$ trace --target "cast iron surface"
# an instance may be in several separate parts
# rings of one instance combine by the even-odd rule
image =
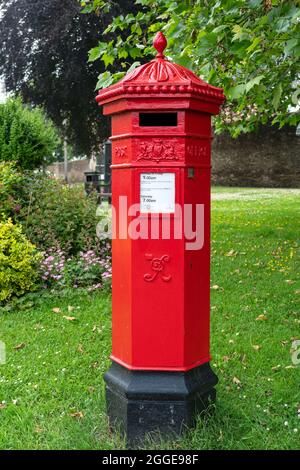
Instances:
[[[113,430],[118,430],[126,434],[128,447],[137,447],[143,445],[147,434],[155,438],[160,435],[164,436],[179,435],[188,427],[194,426],[197,415],[215,401],[216,395],[215,386],[218,380],[208,363],[202,365],[186,372],[140,371],[129,370],[122,366],[113,362],[105,376],[107,405],[110,424]]]

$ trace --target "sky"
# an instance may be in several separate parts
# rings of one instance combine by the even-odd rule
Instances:
[[[0,78],[0,103],[4,102],[6,98],[5,90],[4,88],[4,84],[2,80]]]

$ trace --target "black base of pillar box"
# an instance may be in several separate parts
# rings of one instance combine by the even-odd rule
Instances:
[[[194,426],[197,414],[207,408],[209,404],[215,401],[216,393],[214,387],[218,381],[208,362],[186,372],[152,371],[132,371],[114,362],[104,376],[106,384],[106,395],[108,414],[111,428],[125,434],[128,447],[137,447],[142,445],[147,434],[159,431],[161,437],[169,437],[180,434],[188,427]]]

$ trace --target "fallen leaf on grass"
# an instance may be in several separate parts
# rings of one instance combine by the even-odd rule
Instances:
[[[0,410],[4,409],[5,407],[6,409],[6,404],[4,403],[0,403]]]
[[[61,311],[61,309],[57,307],[56,307],[51,310],[55,313],[60,313]]]
[[[84,352],[84,350],[82,344],[79,344],[77,349],[78,351],[79,352],[83,354]]]
[[[237,385],[241,385],[241,381],[236,377],[233,377],[232,381]]]
[[[223,358],[222,358],[224,362],[228,362],[230,359],[230,357],[228,356],[223,356]]]
[[[300,294],[300,289],[298,290],[297,291],[296,289],[295,294]]]
[[[77,319],[75,317],[67,316],[63,316],[63,318],[69,321],[73,321]]]
[[[218,285],[213,285],[211,288],[214,290],[219,290],[220,288],[220,286]]]
[[[280,363],[279,365],[272,367],[272,371],[276,371],[275,372],[279,370],[280,370],[281,366]]]
[[[239,358],[242,363],[245,363],[246,359],[246,355],[244,354],[240,355],[240,358]]]
[[[225,253],[225,256],[229,257],[237,255],[236,254],[235,252],[232,248],[229,252]]]
[[[21,343],[17,345],[13,348],[16,350],[20,350],[24,348],[25,348],[26,344],[25,343]]]
[[[68,312],[72,312],[75,308],[75,307],[69,305],[68,308]]]
[[[261,346],[257,345],[252,345],[253,349],[257,351],[261,349]]]
[[[70,413],[70,416],[74,418],[81,419],[85,416],[84,415],[81,411],[77,411],[79,412]]]
[[[35,428],[35,432],[38,433],[42,433],[43,431],[43,429],[39,426],[37,425]]]
[[[266,315],[263,314],[259,315],[256,319],[256,321],[266,321],[267,319]]]

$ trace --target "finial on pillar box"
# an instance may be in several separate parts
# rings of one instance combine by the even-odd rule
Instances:
[[[154,40],[153,44],[154,48],[158,51],[157,58],[164,58],[164,56],[163,52],[167,45],[167,40],[163,33],[162,32],[158,32],[155,37]]]

